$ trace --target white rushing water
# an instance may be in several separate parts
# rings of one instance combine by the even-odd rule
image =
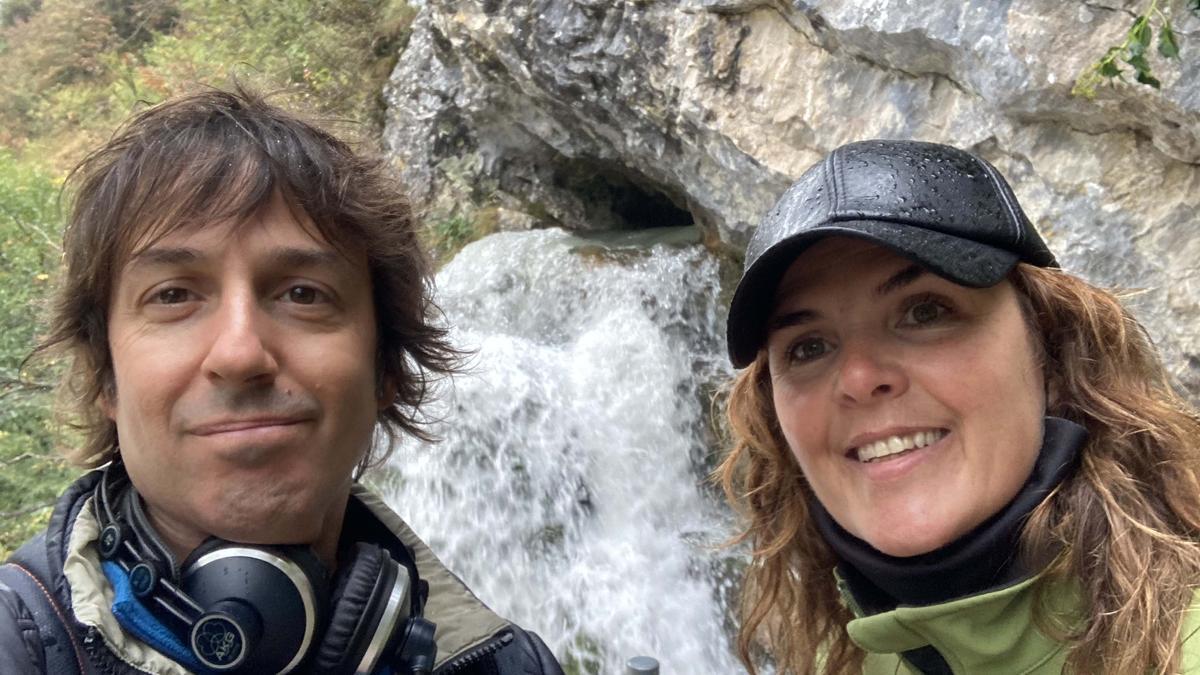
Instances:
[[[705,386],[729,376],[723,341],[717,264],[700,245],[609,252],[557,230],[494,234],[467,247],[437,275],[438,299],[452,327],[455,344],[475,351],[469,372],[439,392],[445,421],[433,429],[444,440],[431,446],[408,441],[393,456],[391,478],[383,482],[389,501],[478,596],[503,615],[541,634],[555,653],[587,673],[622,673],[627,658],[644,653],[660,660],[663,674],[741,673],[732,653],[726,606],[731,584],[723,578],[732,554],[713,548],[728,535],[726,511],[702,481],[712,442],[704,413],[709,403]]]

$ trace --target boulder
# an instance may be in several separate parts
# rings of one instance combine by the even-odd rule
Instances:
[[[576,230],[632,229],[697,224],[717,253],[739,256],[757,219],[804,169],[839,144],[866,138],[912,138],[953,144],[982,154],[1010,179],[1021,201],[1066,268],[1098,284],[1134,292],[1129,301],[1156,341],[1181,387],[1200,401],[1200,238],[1192,221],[1200,205],[1200,93],[1200,20],[1185,11],[1184,2],[1166,3],[1184,48],[1181,61],[1149,57],[1162,86],[1159,90],[1129,82],[1103,86],[1091,100],[1070,93],[1076,76],[1122,38],[1144,2],[1112,0],[871,0],[427,0],[385,92],[389,107],[384,143],[429,214],[468,214],[485,207],[523,215],[503,221]]]

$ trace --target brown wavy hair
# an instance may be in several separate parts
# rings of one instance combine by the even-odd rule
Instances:
[[[1067,667],[1070,672],[1175,672],[1179,665],[1182,620],[1200,580],[1200,416],[1175,390],[1146,332],[1114,295],[1065,272],[1019,264],[1009,277],[1017,290],[1027,322],[1038,339],[1048,394],[1048,413],[1082,424],[1090,432],[1077,470],[1036,508],[1022,529],[1020,553],[1030,569],[1044,570],[1036,585],[1038,626],[1069,647]],[[773,660],[781,673],[843,673],[860,671],[866,654],[849,639],[844,626],[854,615],[843,605],[832,574],[837,560],[814,526],[807,505],[812,493],[781,433],[773,407],[770,376],[763,353],[738,376],[725,396],[732,448],[714,474],[734,507],[747,519],[738,541],[752,544],[752,557],[742,588],[738,652],[752,674],[766,657]],[[1047,589],[1069,582],[1081,589],[1085,615],[1072,625],[1050,610]]]
[[[64,233],[64,273],[51,304],[48,333],[31,358],[64,353],[68,365],[61,388],[68,420],[83,433],[84,444],[65,453],[75,464],[90,468],[110,460],[118,442],[116,425],[101,412],[99,402],[116,394],[112,360],[107,338],[109,301],[123,265],[135,251],[176,230],[228,220],[243,222],[280,194],[302,223],[306,214],[322,236],[339,250],[366,250],[377,323],[377,387],[395,386],[395,404],[379,411],[378,424],[386,439],[381,452],[368,451],[358,466],[358,472],[385,460],[401,433],[428,439],[421,410],[434,378],[456,371],[460,354],[448,344],[431,297],[431,263],[418,241],[416,222],[404,190],[382,158],[358,151],[314,124],[268,103],[264,97],[237,85],[230,91],[207,89],[179,97],[144,110],[122,126],[110,141],[84,159],[69,175],[66,188],[73,205]]]

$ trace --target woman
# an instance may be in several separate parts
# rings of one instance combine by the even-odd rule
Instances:
[[[742,370],[729,393],[728,410],[734,447],[717,472],[727,494],[749,521],[741,537],[754,547],[743,590],[739,652],[752,673],[765,653],[786,673],[1136,673],[1200,671],[1200,614],[1191,612],[1200,568],[1200,417],[1175,393],[1145,332],[1112,295],[1062,271],[995,168],[969,153],[932,143],[869,141],[841,147],[799,179],[766,217],[748,246],[746,270],[730,307],[728,333],[731,359]]]

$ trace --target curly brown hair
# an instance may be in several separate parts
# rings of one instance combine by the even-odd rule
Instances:
[[[70,174],[65,188],[74,201],[64,234],[64,274],[51,303],[48,334],[35,349],[33,357],[64,353],[69,365],[61,386],[68,419],[83,432],[84,444],[67,451],[68,460],[89,468],[110,460],[118,442],[116,426],[100,409],[100,403],[117,392],[107,335],[109,302],[122,266],[136,251],[177,230],[223,221],[244,222],[280,194],[291,209],[308,217],[324,239],[340,250],[366,250],[378,329],[377,387],[395,386],[395,404],[381,410],[377,419],[386,441],[381,452],[367,451],[358,467],[359,472],[386,459],[401,433],[428,439],[421,410],[435,378],[456,371],[460,354],[450,346],[431,296],[431,263],[418,241],[413,211],[402,187],[382,158],[353,150],[350,145],[307,121],[268,103],[264,97],[236,85],[231,91],[208,89],[175,98],[139,113],[122,126],[110,141],[84,159]]]
[[[1048,395],[1048,413],[1082,424],[1090,432],[1078,470],[1038,505],[1022,529],[1020,553],[1031,569],[1044,570],[1037,582],[1037,625],[1069,646],[1067,666],[1071,672],[1176,672],[1180,657],[1180,627],[1200,579],[1200,414],[1177,394],[1146,332],[1114,295],[1065,272],[1019,264],[1010,275],[1027,321],[1039,342]],[[714,473],[731,503],[748,521],[738,539],[754,547],[742,590],[738,654],[752,674],[767,654],[783,673],[842,673],[860,671],[866,654],[850,640],[844,627],[854,616],[842,603],[832,571],[838,562],[809,517],[811,491],[781,433],[773,407],[770,375],[763,354],[739,375],[728,392],[726,404],[732,448]],[[1050,610],[1048,588],[1077,581],[1087,610],[1082,624],[1066,625]]]

